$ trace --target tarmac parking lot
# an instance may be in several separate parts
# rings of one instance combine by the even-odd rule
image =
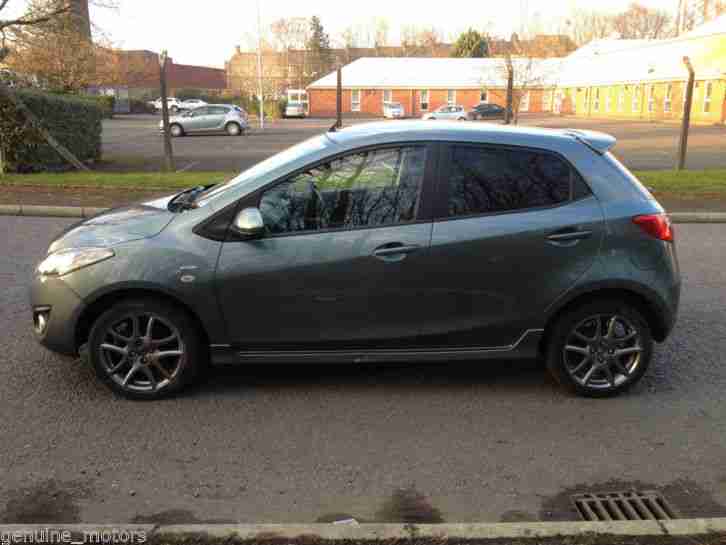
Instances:
[[[224,135],[195,135],[173,140],[177,169],[203,171],[240,171],[295,143],[325,131],[335,122],[331,119],[291,119],[269,122],[264,130],[254,127],[248,137],[231,137]],[[680,126],[674,123],[629,122],[596,120],[571,117],[532,115],[521,115],[521,124],[555,128],[574,128],[596,130],[611,134],[619,140],[614,152],[630,169],[673,169],[678,145]],[[163,144],[158,128],[160,116],[144,115],[119,116],[104,122],[103,144],[105,164],[103,168],[116,171],[159,170],[162,164]],[[726,168],[726,154],[724,150],[726,126],[692,126],[689,142],[688,167],[693,169]],[[359,123],[367,120],[345,120],[344,124]]]
[[[582,491],[660,490],[682,516],[723,516],[726,512],[726,279],[724,225],[676,225],[684,285],[679,321],[671,339],[657,347],[654,362],[644,379],[627,396],[606,400],[574,398],[551,384],[538,362],[428,365],[418,363],[366,366],[253,366],[215,370],[207,381],[178,398],[154,403],[132,402],[118,398],[96,380],[88,365],[49,354],[34,341],[26,293],[31,273],[55,234],[74,220],[0,217],[0,317],[3,329],[0,339],[0,523],[92,523],[297,522],[330,521],[349,515],[362,520],[396,521],[403,511],[423,522],[443,520],[448,522],[576,519],[569,495]]]

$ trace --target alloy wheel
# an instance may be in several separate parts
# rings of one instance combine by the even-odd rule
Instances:
[[[643,344],[640,332],[630,319],[618,314],[599,314],[588,317],[575,326],[567,337],[562,354],[565,368],[574,381],[584,388],[601,390],[616,389],[631,378],[641,363]]]
[[[156,392],[169,386],[180,372],[185,358],[185,346],[179,330],[171,323],[157,314],[137,312],[129,314],[111,324],[104,333],[103,340],[98,349],[103,368],[110,378],[122,388],[131,392]]]

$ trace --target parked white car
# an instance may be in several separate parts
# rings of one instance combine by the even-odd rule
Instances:
[[[209,105],[206,102],[200,99],[190,99],[182,101],[179,105],[180,110],[191,110],[200,107]]]
[[[396,102],[392,102],[388,103],[384,103],[383,110],[384,118],[392,119],[405,117],[405,111],[403,107],[400,103]]]
[[[181,103],[178,99],[171,97],[167,97],[167,106],[170,112],[176,113],[181,110]],[[162,99],[158,98],[157,100],[150,102],[150,103],[155,109],[159,113],[162,109]]]
[[[447,105],[441,107],[434,111],[427,113],[422,116],[422,119],[427,120],[467,120],[467,115],[463,106],[457,105],[451,106]]]

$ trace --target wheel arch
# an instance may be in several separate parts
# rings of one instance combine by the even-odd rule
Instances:
[[[574,308],[597,299],[611,300],[615,299],[627,301],[642,314],[650,329],[654,339],[658,342],[664,341],[670,332],[672,325],[667,318],[668,314],[664,305],[649,288],[627,284],[601,284],[587,287],[573,294],[552,307],[548,313],[544,334],[540,346],[540,353],[545,354],[553,326],[562,315]]]
[[[81,313],[76,323],[75,332],[75,347],[77,351],[82,345],[86,343],[94,323],[106,310],[119,301],[126,299],[153,299],[164,302],[182,309],[191,317],[198,329],[204,347],[208,347],[210,343],[210,337],[202,321],[194,310],[179,298],[165,291],[146,287],[123,287],[100,295],[87,304]]]

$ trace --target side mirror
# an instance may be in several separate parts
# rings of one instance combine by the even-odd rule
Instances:
[[[258,208],[250,207],[252,208],[246,208],[239,212],[234,222],[235,230],[240,234],[248,238],[259,237],[265,233],[265,225],[261,214]]]

